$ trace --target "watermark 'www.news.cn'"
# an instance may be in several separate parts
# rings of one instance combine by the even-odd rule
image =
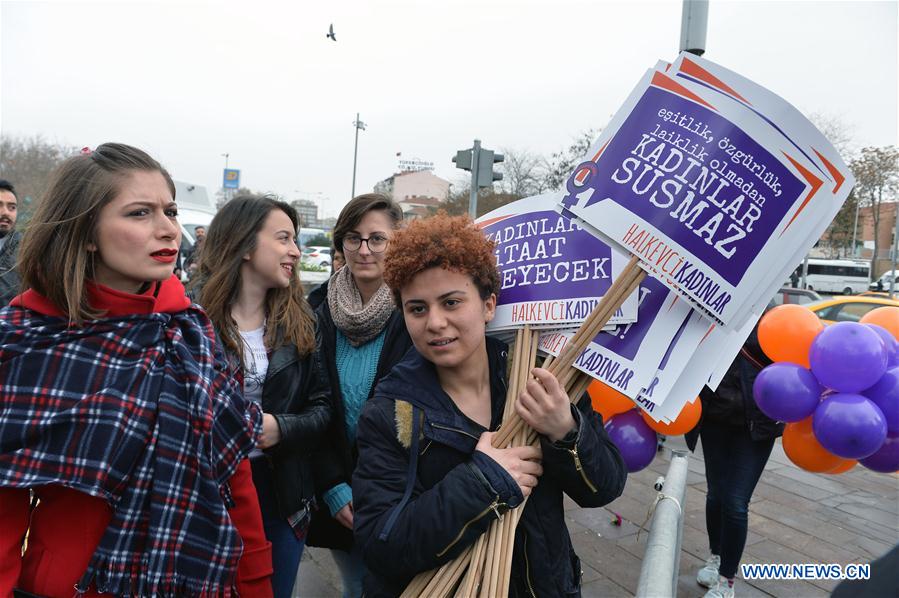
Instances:
[[[845,579],[854,580],[865,580],[870,578],[870,564],[852,564],[842,565],[833,563],[829,564],[802,563],[796,564],[782,564],[741,564],[742,577],[746,580],[805,580],[822,579],[841,580]]]

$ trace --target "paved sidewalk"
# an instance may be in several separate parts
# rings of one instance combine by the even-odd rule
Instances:
[[[778,440],[750,505],[749,535],[742,563],[867,563],[889,550],[899,539],[899,476],[874,473],[859,466],[847,473],[835,476],[810,474],[793,466],[785,455]],[[669,452],[660,453],[650,467],[629,477],[623,496],[603,509],[582,509],[567,500],[566,515],[575,549],[582,561],[584,598],[632,596],[636,590],[647,533],[636,534],[655,496],[652,485],[657,477],[667,472]],[[704,508],[706,486],[701,452],[690,457],[685,502],[685,523],[680,565],[679,598],[701,597],[705,590],[695,583],[695,573],[708,555]],[[297,580],[295,595],[302,598],[341,596],[339,575],[328,550],[306,549]],[[838,581],[746,581],[739,579],[736,588],[738,597],[771,596],[797,598],[828,596]],[[668,440],[667,447],[686,449],[682,437]],[[613,526],[614,512],[622,516],[622,526]]]

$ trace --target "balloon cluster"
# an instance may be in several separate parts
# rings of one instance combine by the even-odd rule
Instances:
[[[835,474],[847,471],[859,463],[872,470],[886,473],[899,471],[899,319],[899,307],[883,307],[871,311],[858,322],[841,322],[825,327],[815,314],[803,306],[789,304],[776,307],[766,314],[759,323],[758,338],[763,351],[775,362],[762,370],[754,383],[753,396],[760,410],[770,418],[787,423],[783,437],[783,446],[786,454],[797,466],[810,472]]]
[[[685,405],[678,416],[671,423],[656,422],[643,411],[635,407],[635,403],[625,395],[598,381],[593,381],[588,390],[594,410],[602,416],[610,440],[616,445],[629,472],[637,472],[648,466],[656,455],[658,443],[657,433],[669,436],[682,435],[692,430],[700,420],[701,412],[701,404],[698,399]]]

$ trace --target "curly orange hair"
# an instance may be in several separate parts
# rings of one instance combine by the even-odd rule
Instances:
[[[396,232],[391,238],[385,258],[384,280],[393,292],[397,305],[401,305],[400,291],[420,272],[435,267],[470,275],[478,289],[481,298],[486,299],[491,293],[498,295],[500,284],[494,251],[495,245],[476,227],[468,216],[451,217],[442,211],[434,217],[413,221],[404,229]]]

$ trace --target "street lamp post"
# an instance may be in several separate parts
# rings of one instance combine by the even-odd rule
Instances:
[[[353,123],[355,130],[354,160],[353,165],[353,170],[352,185],[351,198],[355,196],[355,190],[356,170],[357,162],[358,144],[359,130],[366,130],[366,124],[361,121],[359,113],[358,112],[356,118]]]
[[[230,153],[225,153],[221,154],[225,159],[225,164],[223,174],[223,178],[222,189],[224,200],[226,201],[230,200],[230,190],[225,187],[224,177],[224,173],[228,170],[228,162]]]
[[[706,40],[708,16],[708,0],[683,0],[682,14],[681,37],[679,47],[680,51],[686,51],[701,56],[705,53],[706,46]]]

